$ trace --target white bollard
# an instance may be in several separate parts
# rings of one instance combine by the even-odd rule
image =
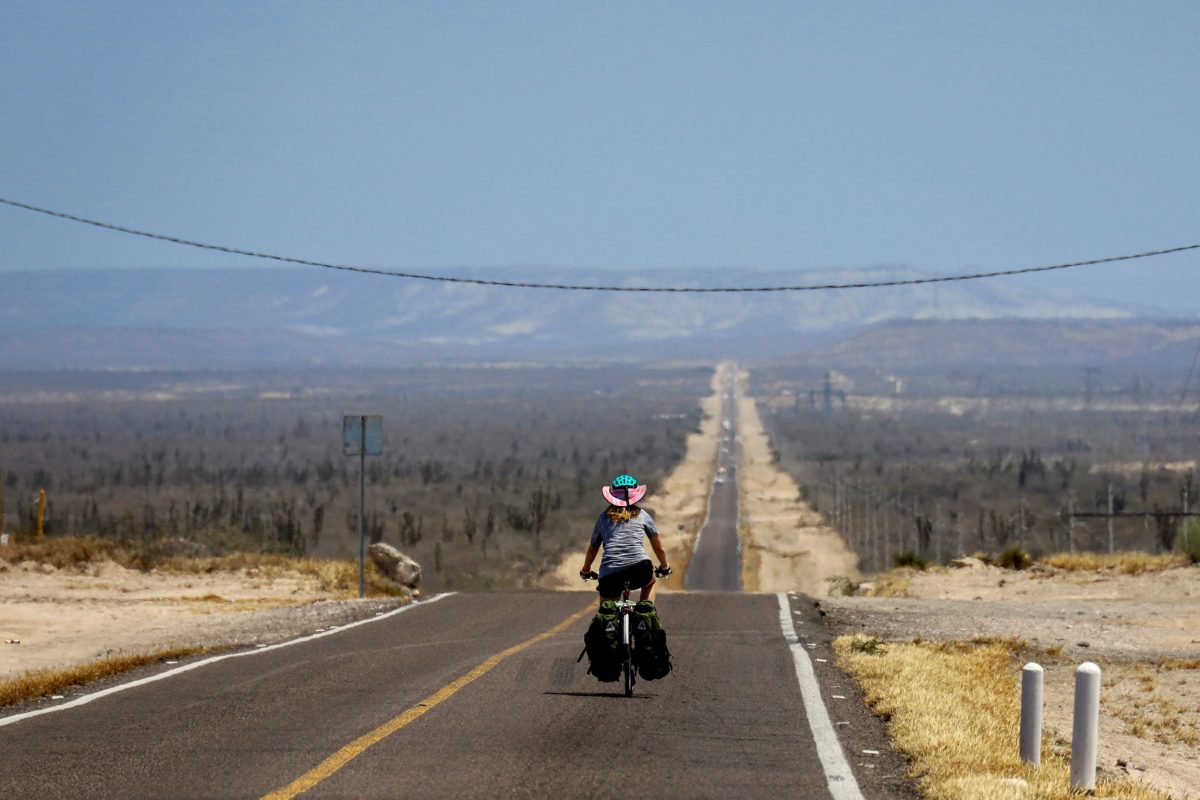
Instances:
[[[1021,761],[1036,766],[1040,765],[1040,755],[1042,731],[1043,699],[1043,668],[1036,663],[1030,662],[1023,667],[1021,682],[1020,751]]]
[[[1071,751],[1070,788],[1091,792],[1095,790],[1101,669],[1095,663],[1085,662],[1076,669],[1073,729]]]

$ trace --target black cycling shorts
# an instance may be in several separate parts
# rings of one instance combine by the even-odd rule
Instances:
[[[652,563],[648,558],[600,578],[597,590],[601,596],[610,598],[617,597],[622,593],[625,582],[628,581],[631,591],[640,590],[654,580]]]

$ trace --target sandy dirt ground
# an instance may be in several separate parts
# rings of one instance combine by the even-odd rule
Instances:
[[[738,473],[741,535],[743,550],[743,586],[748,591],[797,591],[816,596],[825,596],[828,586],[827,579],[837,575],[856,581],[860,576],[856,557],[836,531],[823,525],[820,515],[799,499],[799,488],[793,479],[774,464],[769,439],[764,430],[755,400],[746,395],[747,373],[741,372],[736,379],[737,427],[740,442]]]
[[[969,640],[976,637],[1019,638],[1029,643],[1030,657],[1045,667],[1045,721],[1047,733],[1062,743],[1070,743],[1074,667],[1089,659],[1102,667],[1100,773],[1131,775],[1181,798],[1200,798],[1200,567],[1184,567],[1151,574],[1123,575],[1106,572],[1069,572],[1038,566],[1020,573],[970,562],[971,566],[920,573],[894,572],[861,589],[900,592],[900,597],[832,597],[819,600],[833,626],[841,632],[863,632],[894,641],[924,639]]]
[[[321,591],[315,578],[282,571],[263,572],[253,569],[233,573],[189,574],[131,571],[111,562],[85,565],[84,569],[66,570],[29,562],[13,565],[0,561],[0,680],[10,679],[31,670],[68,667],[108,656],[149,653],[172,647],[246,645],[279,640],[369,615],[382,608],[396,606],[396,601],[345,601]]]
[[[681,589],[697,535],[705,519],[709,489],[713,481],[720,438],[721,390],[733,369],[733,365],[723,363],[716,368],[711,384],[712,394],[701,400],[702,418],[699,431],[687,437],[685,455],[668,476],[661,487],[650,486],[643,505],[652,512],[673,570],[672,577],[659,582],[659,589]],[[568,553],[545,583],[548,588],[575,590],[580,588],[579,571],[588,542],[581,542],[577,552]],[[604,507],[604,501],[600,494],[601,487],[596,487],[597,515]]]

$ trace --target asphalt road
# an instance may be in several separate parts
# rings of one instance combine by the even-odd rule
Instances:
[[[699,534],[697,544],[684,579],[685,587],[692,590],[713,591],[741,591],[741,562],[738,529],[739,508],[737,483],[736,416],[732,391],[726,388],[723,402],[722,438],[717,460],[717,471],[710,492],[707,516]]]
[[[659,595],[659,604],[676,668],[664,681],[638,683],[634,698],[625,698],[618,683],[600,684],[576,660],[597,596],[593,593],[482,593],[454,595],[322,637],[221,660],[63,710],[6,724],[0,713],[0,798],[329,798],[626,798],[634,794],[673,798],[786,797],[806,798],[915,797],[903,760],[889,751],[883,725],[864,708],[852,682],[835,668],[817,602],[803,597],[786,598],[786,611],[774,595],[740,594],[734,417],[728,395],[724,417],[729,420],[706,525],[685,581],[690,593]],[[822,764],[809,713],[814,706],[828,707]],[[808,664],[807,694],[824,700],[804,706],[800,660]],[[829,767],[829,740],[843,762],[841,776]],[[158,666],[140,671],[142,677],[180,668]]]
[[[578,663],[586,615],[470,679],[485,660],[552,628],[594,604],[594,593],[483,593],[457,595],[324,638],[207,665],[80,706],[0,727],[0,798],[259,798],[289,785],[355,740],[406,713],[427,712],[365,747],[302,794],[306,798],[487,797],[624,798],[633,793],[664,797],[829,797],[808,728],[789,648],[781,635],[778,601],[773,595],[699,593],[664,595],[659,602],[677,669],[663,681],[638,683],[634,698],[624,698],[616,684],[600,684]],[[811,602],[792,601],[803,639],[825,635]]]

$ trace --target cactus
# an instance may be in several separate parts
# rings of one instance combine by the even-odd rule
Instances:
[[[43,539],[44,535],[45,507],[46,507],[46,494],[44,489],[40,489],[39,491],[36,534],[36,538],[39,542]]]
[[[1177,548],[1194,563],[1200,563],[1200,519],[1190,518],[1184,518],[1182,523],[1179,527],[1176,544]]]
[[[0,471],[0,535],[4,534],[6,530],[6,522],[4,496],[5,474]]]

